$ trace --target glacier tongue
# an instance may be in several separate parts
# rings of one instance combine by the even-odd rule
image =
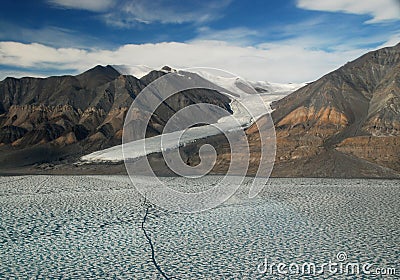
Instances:
[[[236,93],[239,97],[235,100],[231,95],[227,94],[232,100],[230,105],[233,112],[232,116],[238,121],[233,123],[231,117],[223,117],[219,119],[217,124],[218,128],[225,132],[238,129],[242,129],[249,126],[262,115],[269,113],[259,108],[270,109],[270,103],[283,97],[304,85],[305,84],[277,84],[265,82],[248,82],[238,77],[223,77],[213,75],[204,71],[193,71],[203,78],[230,92]],[[125,155],[129,155],[129,159],[134,159],[142,157],[152,153],[156,153],[171,149],[174,149],[191,142],[221,133],[213,124],[203,126],[195,127],[182,131],[177,131],[149,138],[134,141],[124,144]],[[96,162],[120,162],[124,160],[124,156],[121,144],[113,147],[95,152],[81,157],[81,161],[85,163]],[[125,71],[140,71],[145,69],[139,66],[140,69],[132,68]],[[181,75],[185,75],[185,71],[177,71]],[[259,105],[261,99],[265,106],[261,107]]]

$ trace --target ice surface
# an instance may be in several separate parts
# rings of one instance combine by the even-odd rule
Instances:
[[[297,262],[313,261],[321,263],[335,260],[336,254],[340,251],[346,252],[350,261],[370,262],[382,267],[395,267],[399,272],[400,234],[400,182],[395,180],[278,179],[271,179],[259,197],[250,200],[247,195],[248,190],[245,185],[228,201],[219,207],[209,211],[188,215],[166,212],[160,209],[152,209],[145,226],[153,241],[157,261],[166,274],[177,279],[269,279],[267,275],[258,275],[257,266],[266,257],[272,261]],[[151,251],[141,229],[141,224],[145,210],[142,205],[144,199],[137,193],[128,176],[19,176],[15,177],[0,177],[0,279],[7,279],[81,279],[85,278],[120,279],[161,279],[151,260]],[[221,179],[217,176],[207,176],[198,181],[181,178],[164,178],[165,183],[174,188],[189,191],[199,191]],[[320,275],[314,279],[347,279],[342,275]],[[134,182],[155,187],[154,183],[138,177]],[[363,275],[361,279],[376,279],[375,275]],[[289,279],[300,279],[298,275]]]
[[[236,101],[231,102],[231,107],[233,111],[233,116],[238,122],[232,122],[230,116],[219,119],[217,124],[218,130],[215,125],[208,125],[199,127],[195,127],[188,129],[182,134],[183,131],[178,131],[156,136],[127,143],[124,144],[125,159],[135,159],[149,154],[177,148],[180,146],[193,142],[197,139],[205,138],[211,136],[216,135],[224,131],[226,132],[250,126],[256,118],[266,113],[263,111],[252,111],[251,114],[249,112],[246,108],[256,108],[258,107],[254,104],[261,101],[258,96],[250,95],[243,98],[240,103]],[[80,159],[85,162],[119,162],[124,160],[124,155],[122,151],[122,145],[118,145],[110,148],[94,152],[84,156]],[[255,114],[255,118],[251,115]]]

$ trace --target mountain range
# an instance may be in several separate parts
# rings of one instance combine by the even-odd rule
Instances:
[[[152,71],[139,79],[129,75],[122,75],[111,66],[97,66],[79,75],[43,78],[7,78],[0,82],[0,163],[3,168],[27,166],[33,164],[51,162],[70,161],[90,152],[121,144],[123,122],[129,107],[137,95],[149,84],[156,79],[167,73],[167,71]],[[168,119],[176,112],[188,105],[204,102],[219,106],[229,111],[229,98],[217,91],[198,89],[191,89],[171,97],[161,104],[150,120],[146,134],[148,138],[160,134]],[[137,112],[137,120],[143,119],[148,112],[144,109]]]
[[[288,95],[290,88],[280,92],[267,83],[250,83],[258,93],[274,95],[278,100],[272,103],[272,116],[276,130],[277,149],[273,176],[288,177],[329,177],[348,178],[353,177],[398,178],[400,172],[400,45],[370,52]],[[154,70],[139,78],[127,74],[123,75],[112,66],[97,66],[79,75],[42,78],[7,78],[0,82],[0,163],[4,172],[17,172],[21,170],[36,172],[122,172],[123,164],[116,165],[112,168],[103,168],[98,166],[74,167],[73,163],[86,154],[121,144],[123,122],[130,105],[139,92],[153,81],[173,70],[167,67],[160,70]],[[164,102],[152,116],[145,137],[160,135],[169,117],[187,105],[204,102],[213,104],[230,111],[231,100],[218,90],[194,89],[172,97]],[[182,151],[187,163],[196,165],[199,159],[196,150],[206,142],[216,147],[219,156],[213,173],[223,173],[229,164],[229,148],[221,135],[217,135],[188,145]],[[254,175],[259,158],[260,145],[258,128],[266,123],[261,119],[245,130],[251,151],[249,175]],[[218,79],[191,73],[195,79],[205,79],[217,84]],[[137,113],[138,120],[148,113],[145,108]],[[154,161],[159,161],[160,155],[151,155]],[[161,164],[158,168],[162,170],[166,167]],[[218,84],[224,88],[228,84]]]

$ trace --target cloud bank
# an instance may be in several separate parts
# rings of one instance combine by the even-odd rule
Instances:
[[[400,20],[400,4],[398,0],[319,0],[297,0],[297,7],[304,9],[311,10],[320,11],[337,12],[341,12],[360,15],[367,14],[372,16],[372,19],[367,21],[366,23],[375,23],[392,20]]]
[[[140,23],[150,24],[151,23],[175,24],[188,23],[202,23],[212,21],[223,16],[221,11],[230,4],[232,0],[211,1],[213,2],[206,1],[188,0],[184,1],[164,0],[154,0],[150,1],[146,0],[58,0],[48,0],[48,3],[62,8],[86,10],[100,14],[99,18],[104,20],[105,23],[112,26],[123,28],[128,28]]]
[[[140,27],[131,30],[145,30],[144,25],[154,23],[162,34],[167,36],[153,41],[181,41],[140,44],[127,44],[131,39],[112,44],[112,40],[94,38],[70,29],[48,26],[37,28],[21,28],[16,24],[0,24],[0,55],[0,80],[7,76],[26,76],[27,74],[41,76],[51,73],[75,74],[86,70],[98,64],[125,65],[146,65],[152,68],[157,68],[167,65],[178,68],[197,67],[210,67],[223,69],[251,80],[259,80],[275,82],[301,82],[312,81],[367,52],[373,48],[394,45],[400,40],[400,33],[393,22],[387,29],[381,28],[384,24],[363,24],[357,16],[348,21],[341,22],[341,18],[349,16],[336,14],[329,15],[319,14],[300,21],[276,25],[250,27],[242,25],[223,28],[210,22],[224,17],[225,8],[231,4],[231,0],[207,1],[188,0],[183,4],[173,0],[46,0],[54,6],[65,9],[78,9],[92,12],[95,20],[101,19],[113,27],[129,28],[143,22]],[[399,0],[297,0],[296,4],[297,8],[309,10],[347,13],[372,16],[368,23],[379,23],[400,20]],[[180,24],[195,31],[185,38],[175,38],[167,35],[180,29],[169,29],[174,24]],[[110,28],[112,34],[126,31]],[[25,38],[22,42],[18,38]]]
[[[196,41],[188,43],[167,42],[154,44],[127,44],[113,50],[99,49],[56,48],[36,43],[27,44],[16,42],[0,42],[0,58],[1,64],[13,67],[27,71],[37,72],[41,69],[52,69],[71,74],[75,74],[86,70],[98,64],[145,65],[153,68],[157,68],[167,65],[178,68],[195,67],[212,67],[226,70],[248,79],[278,82],[302,82],[315,80],[324,74],[335,69],[348,61],[356,58],[368,50],[362,49],[341,50],[336,52],[311,49],[302,46],[301,42],[285,44],[281,42],[265,44],[254,47],[237,46],[218,41]]]

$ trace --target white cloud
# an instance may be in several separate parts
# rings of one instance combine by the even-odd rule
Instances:
[[[87,10],[95,12],[99,12],[104,11],[112,7],[115,1],[113,0],[48,0],[48,2],[54,5],[65,8],[72,9],[78,9]]]
[[[22,67],[33,67],[35,68],[55,66],[55,68],[67,69],[72,67],[66,65],[72,65],[75,63],[80,64],[79,59],[84,57],[88,54],[87,51],[73,48],[61,48],[57,49],[36,43],[29,44],[25,44],[17,42],[0,42],[0,57],[3,65]]]
[[[221,17],[222,15],[221,10],[230,4],[231,0],[225,0],[213,2],[192,0],[183,1],[165,0],[154,0],[150,1],[146,0],[134,0],[136,1],[119,0],[116,9],[111,10],[106,14],[103,17],[108,24],[120,27],[129,27],[138,23],[150,23],[157,22],[166,24],[167,23],[202,23],[211,21]]]
[[[110,43],[101,39],[88,35],[84,35],[81,33],[70,29],[62,28],[55,26],[47,26],[39,28],[25,27],[20,26],[17,24],[9,23],[0,21],[0,40],[8,40],[10,41],[14,40],[19,41],[22,37],[25,42],[35,42],[55,47],[70,47],[81,48],[93,45],[99,46],[105,46]]]
[[[201,27],[197,29],[198,35],[194,39],[189,41],[192,42],[210,40],[215,40],[227,42],[231,44],[240,45],[244,46],[245,45],[253,45],[253,38],[258,37],[261,35],[259,31],[243,27],[239,27],[227,29],[219,30],[212,29],[208,27]]]
[[[379,48],[389,47],[392,46],[396,45],[400,43],[400,33],[399,33],[392,35],[385,43],[379,46]]]
[[[366,51],[365,49],[343,50],[335,52],[329,52],[309,49],[303,46],[303,42],[299,38],[298,42],[279,42],[259,45],[258,47],[246,47],[230,45],[224,42],[216,41],[198,41],[190,43],[178,43],[172,42],[168,43],[146,44],[139,45],[129,44],[114,50],[95,49],[89,50],[70,48],[54,48],[35,43],[29,44],[14,42],[0,42],[0,63],[9,67],[23,68],[27,71],[35,71],[35,69],[54,69],[59,73],[62,69],[67,73],[71,73],[71,69],[75,69],[72,74],[84,71],[98,64],[106,65],[107,64],[146,65],[153,68],[157,68],[167,65],[178,68],[195,67],[212,67],[226,70],[251,80],[260,80],[276,82],[301,82],[314,80],[330,71],[335,69],[348,61],[356,58]],[[7,74],[2,72],[4,78]]]
[[[29,77],[44,78],[45,76],[45,75],[35,72],[22,71],[14,70],[0,70],[0,80],[2,80],[7,77],[12,77],[16,78]]]
[[[78,9],[87,10],[99,13],[99,18],[103,19],[107,24],[122,28],[128,28],[134,26],[139,23],[151,23],[155,22],[164,23],[202,23],[211,21],[216,19],[222,17],[222,9],[229,5],[232,0],[225,0],[210,2],[206,1],[188,0],[184,1],[166,0],[154,0],[150,1],[146,0],[46,0],[50,3],[56,6],[71,9]]]
[[[310,10],[348,13],[361,15],[365,14],[373,16],[371,20],[367,21],[367,23],[376,23],[391,20],[400,20],[400,5],[398,0],[319,0],[297,0],[297,7],[304,9]]]

